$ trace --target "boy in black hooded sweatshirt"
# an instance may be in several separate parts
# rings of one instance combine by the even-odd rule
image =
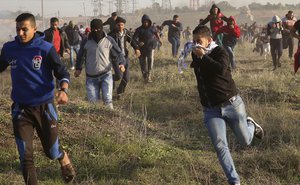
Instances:
[[[136,40],[139,46],[141,52],[141,56],[139,58],[142,73],[144,81],[147,83],[151,83],[152,82],[151,75],[151,71],[153,67],[154,57],[154,50],[157,44],[156,45],[157,40],[161,45],[160,37],[159,34],[154,26],[152,26],[152,22],[149,16],[145,14],[142,17],[142,25],[136,29],[136,30],[133,36],[134,40]]]

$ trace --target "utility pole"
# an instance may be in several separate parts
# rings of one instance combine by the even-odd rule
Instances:
[[[43,0],[41,0],[41,10],[42,24],[42,29],[44,30],[45,29],[44,18],[44,4]]]
[[[199,7],[199,0],[190,0],[189,3],[189,7],[194,10],[197,10]]]
[[[132,13],[135,13],[136,9],[137,2],[136,1],[138,0],[132,0]]]
[[[172,5],[171,0],[162,0],[162,1],[161,5],[162,9],[167,9],[172,10]]]
[[[86,13],[85,6],[85,2],[83,2],[83,7],[85,20],[85,26],[87,27],[88,26]]]

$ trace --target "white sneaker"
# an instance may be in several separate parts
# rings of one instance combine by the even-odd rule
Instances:
[[[254,136],[259,139],[262,139],[264,136],[264,131],[261,126],[257,123],[256,123],[252,117],[247,117],[247,122],[252,122],[250,123],[254,124],[255,128],[254,132]]]

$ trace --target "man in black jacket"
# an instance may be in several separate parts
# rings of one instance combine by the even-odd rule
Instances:
[[[140,48],[141,54],[139,58],[142,73],[144,81],[147,83],[151,83],[152,81],[151,76],[151,72],[153,67],[154,59],[154,50],[157,45],[157,41],[161,45],[162,45],[159,34],[156,28],[152,25],[152,21],[148,15],[144,14],[141,19],[142,25],[136,29],[136,30],[133,36],[134,40],[136,40]]]
[[[59,56],[63,57],[64,52],[66,51],[69,53],[70,46],[68,42],[68,39],[66,34],[63,30],[58,27],[59,23],[59,22],[58,18],[54,17],[53,16],[50,20],[50,28],[44,31],[45,36],[44,40],[48,42],[53,44]]]
[[[265,134],[261,126],[256,123],[252,118],[247,116],[242,98],[238,94],[234,80],[232,79],[228,55],[225,49],[219,46],[212,40],[210,31],[208,27],[203,25],[199,25],[194,29],[193,34],[194,48],[193,46],[192,57],[193,61],[191,65],[194,69],[194,71],[197,81],[198,89],[204,114],[204,121],[215,149],[220,163],[227,177],[229,184],[236,185],[240,185],[240,179],[235,169],[234,163],[230,153],[226,136],[226,124],[232,129],[238,140],[241,144],[248,145],[252,142],[253,136],[254,136],[261,140]]]
[[[167,20],[162,23],[161,27],[168,26],[168,41],[171,43],[172,47],[172,56],[176,58],[178,54],[178,51],[180,46],[180,42],[181,32],[183,31],[183,27],[181,22],[179,22],[179,17],[178,15],[174,15],[173,18],[173,20]]]
[[[115,29],[108,34],[110,36],[114,39],[122,51],[122,52],[124,55],[126,60],[125,71],[123,74],[123,76],[118,88],[117,87],[117,92],[118,96],[125,92],[125,89],[129,80],[129,62],[128,55],[127,42],[131,44],[131,45],[135,51],[136,56],[138,57],[140,56],[140,52],[137,42],[132,39],[132,35],[131,34],[125,27],[126,20],[121,17],[118,17],[116,20],[116,25]],[[116,79],[114,78],[115,81],[120,79]]]
[[[74,57],[75,59],[74,53],[76,54],[76,58],[79,51],[80,47],[81,38],[78,31],[73,27],[75,26],[72,21],[70,21],[68,26],[65,28],[65,32],[68,38],[69,43],[70,47],[70,62],[71,68],[69,69],[74,70],[75,68],[75,64]]]
[[[103,24],[103,26],[108,25],[109,25],[109,28],[111,32],[115,27],[116,23],[117,22],[115,22],[118,16],[117,17],[117,12],[114,12],[110,15],[112,16],[108,18]]]

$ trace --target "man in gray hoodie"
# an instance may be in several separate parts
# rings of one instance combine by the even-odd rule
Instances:
[[[74,74],[77,78],[81,73],[82,67],[85,62],[86,80],[86,85],[87,97],[90,102],[97,102],[100,98],[100,88],[102,93],[102,98],[105,104],[111,109],[113,109],[112,98],[113,87],[112,68],[113,65],[112,62],[119,62],[113,66],[119,66],[121,72],[124,72],[125,57],[117,44],[114,39],[106,34],[103,30],[103,22],[99,19],[93,19],[90,24],[91,32],[86,40],[83,41],[80,48],[76,62],[76,70]],[[115,73],[120,71],[115,69]],[[109,60],[113,58],[116,60]]]

